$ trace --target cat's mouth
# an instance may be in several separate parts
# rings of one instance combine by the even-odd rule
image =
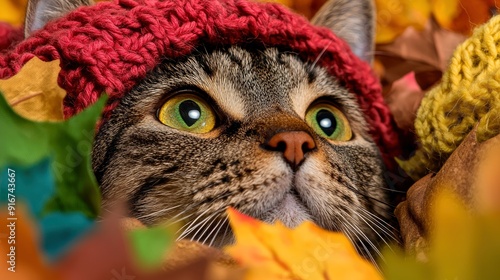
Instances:
[[[302,223],[307,220],[311,220],[312,218],[309,210],[294,186],[292,186],[288,192],[284,194],[283,199],[277,202],[273,208],[269,212],[266,218],[264,219],[266,222],[273,223],[277,221],[281,221],[284,225],[290,228],[294,228],[298,226]]]

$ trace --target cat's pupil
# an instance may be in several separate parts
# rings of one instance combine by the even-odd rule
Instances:
[[[330,111],[322,109],[316,115],[316,120],[320,127],[327,136],[331,136],[334,132],[337,124],[336,120],[334,116]]]
[[[193,125],[200,119],[201,115],[201,109],[199,105],[195,102],[191,100],[185,100],[179,104],[179,112],[182,118],[186,125],[190,127]]]

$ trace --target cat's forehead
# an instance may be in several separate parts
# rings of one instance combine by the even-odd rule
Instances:
[[[235,46],[212,49],[200,48],[197,52],[176,61],[165,61],[147,82],[163,89],[167,93],[176,89],[188,86],[198,87],[219,105],[230,116],[237,119],[265,114],[276,109],[302,114],[313,101],[321,97],[328,97],[343,106],[356,106],[355,98],[345,89],[339,86],[335,78],[330,76],[327,71],[313,63],[301,61],[296,53],[285,51],[281,51],[276,48],[266,48],[258,47],[246,48]]]

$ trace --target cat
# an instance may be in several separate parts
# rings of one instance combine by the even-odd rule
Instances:
[[[268,223],[279,221],[292,228],[308,220],[328,230],[343,232],[353,241],[359,251],[372,259],[371,251],[377,251],[380,243],[392,237],[387,188],[383,179],[384,168],[380,153],[367,131],[367,123],[355,97],[324,69],[315,62],[301,60],[298,54],[277,48],[250,43],[242,46],[200,47],[194,52],[177,59],[166,58],[123,98],[108,120],[101,126],[95,138],[92,157],[93,168],[102,191],[104,208],[118,201],[128,201],[131,216],[149,226],[170,221],[185,223],[179,232],[179,239],[192,239],[218,248],[234,242],[225,212],[228,206]],[[370,63],[373,55],[374,11],[372,0],[333,0],[326,3],[311,22],[328,27],[349,44],[356,55]],[[28,36],[52,18],[60,16],[78,6],[93,4],[84,0],[31,0],[29,4],[25,32]]]

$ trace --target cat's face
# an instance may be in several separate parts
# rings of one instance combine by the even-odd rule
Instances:
[[[170,221],[181,221],[186,225],[180,230],[181,236],[218,246],[232,242],[224,210],[230,207],[267,222],[281,221],[288,226],[293,227],[308,219],[326,229],[343,231],[353,239],[374,241],[377,234],[372,230],[388,215],[383,203],[386,199],[382,177],[382,163],[378,150],[365,130],[365,121],[353,95],[343,88],[323,69],[311,63],[304,63],[293,53],[281,52],[274,48],[267,49],[231,47],[225,49],[203,50],[176,61],[165,61],[130,93],[126,95],[97,135],[93,155],[94,170],[102,188],[105,205],[122,199],[130,203],[130,214],[149,225]]]

